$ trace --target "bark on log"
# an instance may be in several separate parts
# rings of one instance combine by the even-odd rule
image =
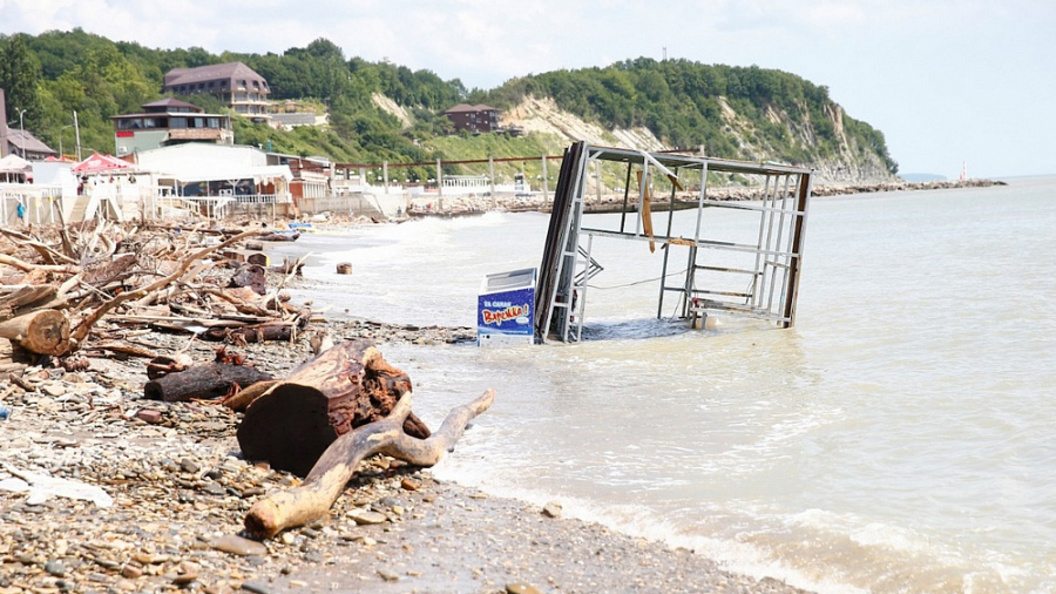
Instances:
[[[400,398],[411,391],[412,386],[408,375],[386,363],[380,353],[368,340],[344,341],[297,368],[284,380],[248,406],[245,416],[237,431],[239,445],[247,458],[253,460],[267,460],[273,468],[290,471],[300,476],[306,475],[319,457],[335,439],[355,428],[386,417],[393,409]],[[412,436],[426,438],[431,434],[427,426],[412,414],[408,414],[403,429]]]
[[[7,338],[18,343],[24,348],[35,353],[54,356],[61,355],[68,351],[70,347],[70,323],[64,314],[56,310],[46,309],[32,312],[0,323],[0,337]]]
[[[227,395],[234,385],[248,386],[257,382],[272,379],[271,375],[247,365],[240,365],[212,363],[187,368],[181,371],[169,373],[147,383],[144,388],[144,397],[153,400],[163,400],[169,402],[188,401],[194,398],[217,398]]]
[[[414,438],[403,432],[403,424],[411,409],[411,395],[403,396],[388,418],[362,426],[341,436],[328,447],[311,470],[302,485],[289,490],[273,494],[255,503],[248,512],[244,522],[247,533],[258,539],[270,538],[285,529],[306,524],[326,515],[353,475],[359,463],[367,457],[376,453],[382,453],[415,465],[428,467],[436,464],[446,452],[451,450],[471,420],[489,408],[494,399],[494,390],[489,390],[470,403],[457,407],[450,412],[437,433],[424,440]]]
[[[299,328],[298,323],[286,322],[268,322],[263,324],[233,328],[226,328],[220,327],[210,328],[202,334],[202,339],[213,340],[223,340],[233,344],[240,344],[257,343],[271,341],[281,341],[288,342],[293,340]]]

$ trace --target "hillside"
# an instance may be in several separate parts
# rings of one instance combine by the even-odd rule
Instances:
[[[291,154],[324,155],[343,163],[418,162],[553,154],[573,140],[651,150],[692,149],[714,157],[759,161],[770,160],[817,168],[822,182],[872,182],[893,180],[898,166],[888,155],[882,132],[846,115],[843,108],[829,99],[827,89],[788,73],[755,67],[743,68],[675,60],[634,59],[599,68],[556,71],[514,79],[492,90],[468,89],[457,79],[445,81],[432,72],[345,57],[339,47],[324,38],[279,54],[211,54],[201,49],[149,49],[134,43],[116,42],[76,29],[70,32],[50,31],[35,37],[23,34],[0,37],[0,86],[7,89],[8,114],[16,107],[25,109],[26,127],[51,146],[72,146],[71,113],[77,111],[84,150],[113,151],[112,115],[137,111],[140,104],[159,99],[162,75],[170,69],[241,60],[268,80],[274,100],[314,105],[327,112],[326,125],[280,131],[236,117],[235,140],[241,144],[265,146]],[[523,129],[525,136],[453,134],[443,110],[461,102],[490,104],[502,110],[502,125]],[[197,95],[182,98],[215,113],[227,108],[215,98]],[[432,177],[428,167],[406,170],[412,180]],[[456,166],[446,173],[465,173]]]

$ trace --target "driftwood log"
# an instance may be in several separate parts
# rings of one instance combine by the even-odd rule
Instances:
[[[62,355],[70,348],[70,323],[64,314],[56,310],[45,309],[36,311],[7,320],[0,323],[0,337],[7,338],[18,343],[25,349],[35,353],[47,355]]]
[[[328,446],[337,438],[355,428],[387,417],[401,397],[413,389],[409,377],[385,361],[378,350],[367,340],[341,342],[292,371],[289,376],[250,404],[237,431],[238,443],[249,460],[267,460],[272,467],[305,476]],[[407,434],[424,439],[430,435],[428,427],[411,412],[402,424]]]
[[[360,427],[339,437],[324,452],[300,486],[273,494],[253,504],[244,520],[247,533],[258,539],[273,537],[285,529],[306,524],[326,515],[353,475],[359,462],[373,454],[382,453],[415,465],[427,467],[435,465],[454,445],[472,419],[489,408],[494,399],[494,390],[489,390],[470,403],[457,407],[450,412],[439,430],[426,440],[418,439],[404,433],[404,423],[411,411],[411,394],[404,395],[387,418]]]
[[[168,373],[148,382],[144,388],[144,398],[172,402],[181,402],[193,399],[210,399],[222,397],[230,393],[235,386],[249,386],[257,382],[273,379],[270,374],[258,370],[252,366],[222,363],[211,363],[189,367],[180,371]]]

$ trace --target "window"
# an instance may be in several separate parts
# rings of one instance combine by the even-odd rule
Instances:
[[[170,128],[178,128],[182,129],[187,127],[187,117],[172,117],[169,124]]]

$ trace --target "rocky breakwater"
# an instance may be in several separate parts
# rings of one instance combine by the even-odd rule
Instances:
[[[449,199],[431,204],[429,209],[416,209],[406,213],[411,217],[443,217],[472,215],[492,211],[519,212],[550,212],[553,197],[545,196],[540,192],[515,196],[496,196],[494,200],[486,196],[477,196]],[[812,196],[828,196],[875,193],[898,191],[916,191],[984,187],[1007,184],[998,180],[970,179],[920,182],[908,182],[904,181],[816,185],[812,187]],[[760,200],[764,197],[764,191],[761,187],[743,186],[712,186],[707,189],[707,198],[715,200],[745,201]],[[600,197],[592,194],[586,198],[584,206],[586,212],[601,213],[621,212],[625,209],[623,194],[603,193]],[[699,193],[679,192],[674,198],[674,208],[679,209],[692,208],[699,197]],[[671,200],[666,196],[652,201],[652,211],[662,211],[670,208]],[[637,196],[630,196],[627,201],[626,211],[637,210]]]

